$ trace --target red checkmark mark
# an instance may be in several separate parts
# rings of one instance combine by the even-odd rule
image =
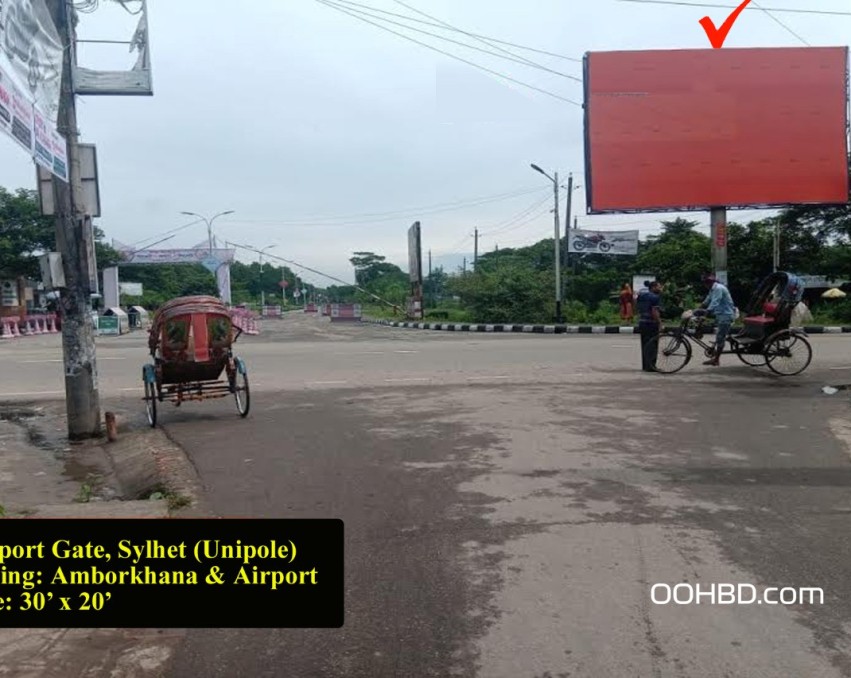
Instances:
[[[741,13],[752,0],[744,0],[729,16],[720,28],[716,28],[710,17],[703,17],[699,22],[704,29],[711,43],[713,48],[721,48],[733,25]]]

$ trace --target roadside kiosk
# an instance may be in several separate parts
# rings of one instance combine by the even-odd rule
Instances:
[[[128,314],[122,309],[118,307],[112,307],[105,310],[103,314],[98,320],[98,335],[117,336],[129,332],[130,327]]]

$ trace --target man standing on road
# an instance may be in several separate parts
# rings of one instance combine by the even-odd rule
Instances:
[[[735,306],[729,291],[726,286],[716,280],[714,275],[710,274],[703,277],[704,284],[708,290],[708,294],[701,307],[697,312],[698,315],[713,314],[716,320],[716,334],[715,353],[713,357],[702,364],[710,366],[719,366],[720,356],[723,350],[735,316]]]
[[[638,294],[637,309],[639,313],[639,330],[641,341],[642,369],[646,372],[656,372],[657,343],[656,338],[663,328],[660,311],[661,303],[661,284],[657,281],[651,281],[649,285],[649,291]]]

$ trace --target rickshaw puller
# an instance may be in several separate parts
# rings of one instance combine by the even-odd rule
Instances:
[[[694,312],[697,316],[711,314],[716,318],[716,339],[714,356],[702,364],[710,366],[719,366],[720,357],[722,353],[735,316],[735,306],[729,291],[726,286],[719,282],[713,274],[709,274],[702,277],[704,284],[708,291],[707,296],[699,309]]]

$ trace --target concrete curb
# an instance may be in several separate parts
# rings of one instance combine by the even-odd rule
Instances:
[[[425,323],[362,319],[368,323],[396,328],[441,331],[468,332],[514,333],[551,334],[577,334],[606,335],[639,334],[639,329],[634,326],[565,325],[486,324],[454,323]],[[803,328],[807,334],[842,334],[851,333],[851,327],[808,326]],[[714,334],[714,328],[705,328],[704,334]]]
[[[639,334],[638,328],[633,326],[563,325],[490,324],[397,322],[393,321],[363,319],[367,323],[397,328],[442,331],[468,332],[509,333],[540,334],[571,334],[594,335],[610,335]],[[710,328],[705,331],[710,335],[714,330]]]

